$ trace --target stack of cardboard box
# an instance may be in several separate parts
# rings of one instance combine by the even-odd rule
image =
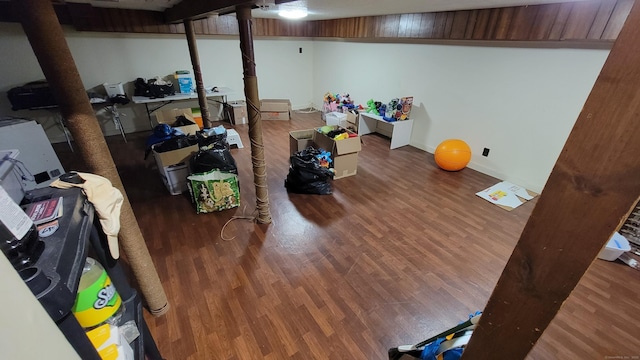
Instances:
[[[260,101],[260,108],[261,116],[262,120],[290,120],[291,104],[288,99],[264,99]]]
[[[339,140],[335,140],[329,137],[315,129],[309,129],[290,132],[290,151],[291,155],[308,147],[321,148],[331,153],[333,162],[333,167],[335,174],[333,179],[339,179],[344,177],[356,175],[357,171],[358,152],[361,151],[361,142],[359,136],[353,136],[346,139]],[[334,126],[333,129],[339,129],[341,126]],[[348,133],[353,134],[352,132],[347,130]]]

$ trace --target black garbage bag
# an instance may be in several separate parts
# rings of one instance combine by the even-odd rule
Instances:
[[[211,148],[207,149],[201,148],[191,159],[191,172],[194,174],[199,174],[209,172],[216,169],[224,173],[224,172],[238,175],[237,165],[235,160],[232,156],[227,144],[227,148]]]
[[[137,78],[134,82],[134,96],[141,96],[150,97],[150,85],[142,78]]]
[[[296,153],[289,158],[291,163],[288,175],[285,181],[285,186],[288,192],[304,194],[312,194],[327,195],[332,194],[332,186],[331,182],[334,175],[333,171],[320,165],[320,161],[317,156],[324,151],[316,149],[310,147]]]
[[[226,132],[219,134],[213,134],[209,135],[204,131],[200,131],[195,134],[198,138],[198,144],[201,149],[225,149],[229,151],[230,147],[227,141],[227,136]]]
[[[164,98],[165,96],[174,95],[175,91],[174,87],[172,83],[164,84],[157,84],[155,79],[150,79],[146,81],[142,78],[137,78],[134,82],[134,96],[143,96],[151,98]]]
[[[191,146],[197,144],[197,140],[194,136],[190,135],[178,135],[164,141],[159,145],[155,146],[154,149],[158,152],[164,152],[171,151]]]

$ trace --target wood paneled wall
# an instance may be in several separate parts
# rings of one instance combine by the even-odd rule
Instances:
[[[447,40],[515,40],[520,41],[601,40],[610,41],[615,40],[633,4],[633,0],[605,0],[541,5],[472,10],[364,17],[321,21],[315,21],[316,37],[361,38],[401,38]]]
[[[254,19],[254,35],[274,37],[306,37],[364,39],[470,40],[529,41],[574,41],[609,42],[615,40],[633,4],[633,0],[593,0],[588,1],[541,5],[472,10],[360,17],[317,21],[289,21],[261,18]],[[58,4],[57,9],[61,23],[72,25],[80,31],[177,34],[185,32],[182,24],[166,24],[162,12],[92,7],[87,4],[69,3],[65,6]],[[232,14],[205,18],[193,21],[197,35],[238,35],[237,19]],[[12,12],[9,3],[1,3],[0,8],[0,21],[12,21]]]

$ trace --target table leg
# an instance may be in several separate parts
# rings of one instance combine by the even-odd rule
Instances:
[[[64,123],[64,119],[61,114],[57,113],[55,117],[55,118],[62,130],[64,134],[69,147],[72,152],[74,152],[73,146],[72,146],[69,132]]]
[[[122,123],[121,122],[120,115],[121,115],[118,110],[116,104],[115,104],[109,109],[112,113],[112,118],[115,125],[120,131],[121,135],[122,136],[125,143],[127,143],[126,137],[125,134]],[[124,115],[126,114],[121,114]]]
[[[217,100],[213,99],[209,99],[209,102],[214,102],[218,108],[217,114],[216,117],[217,117],[215,121],[222,121],[224,120],[224,116],[223,112],[224,108],[224,105],[227,104],[227,100],[226,95],[220,95],[222,101]]]
[[[151,119],[150,114],[149,107],[148,109],[148,105],[149,104],[145,103],[145,107],[148,118],[150,124],[150,128],[153,129],[154,127],[154,126]]]

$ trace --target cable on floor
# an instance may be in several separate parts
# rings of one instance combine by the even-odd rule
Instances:
[[[221,239],[225,241],[230,241],[236,238],[236,236],[234,236],[230,238],[225,238],[224,235],[225,228],[233,221],[236,220],[249,220],[255,223],[256,217],[255,215],[248,215],[245,213],[246,209],[246,204],[244,208],[241,215],[235,215],[230,218],[225,224],[222,228],[220,234]],[[255,209],[252,213],[256,213]]]

